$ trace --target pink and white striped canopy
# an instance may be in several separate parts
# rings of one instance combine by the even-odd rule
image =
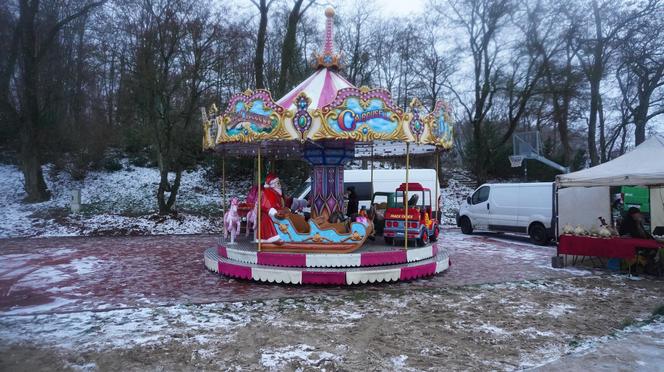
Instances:
[[[338,90],[345,88],[354,87],[353,85],[337,73],[327,68],[321,68],[303,82],[289,92],[283,97],[277,101],[280,106],[295,111],[295,99],[302,91],[312,100],[309,110],[322,107],[332,102],[336,96]]]

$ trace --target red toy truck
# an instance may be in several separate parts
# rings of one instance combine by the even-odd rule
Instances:
[[[408,183],[408,195],[409,199],[408,208],[408,239],[415,239],[418,246],[428,245],[430,241],[436,241],[439,235],[439,223],[432,209],[432,202],[431,190],[418,183]],[[385,213],[384,239],[386,244],[393,244],[395,240],[403,240],[406,220],[403,201],[406,188],[406,183],[402,183],[395,192],[395,200],[394,204],[389,206]]]

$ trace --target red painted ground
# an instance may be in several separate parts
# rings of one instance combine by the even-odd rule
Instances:
[[[217,236],[88,237],[21,239],[0,239],[0,314],[24,314],[106,309],[142,306],[154,306],[178,303],[201,303],[299,296],[353,290],[378,290],[408,286],[447,286],[578,275],[587,273],[550,269],[550,256],[555,255],[555,247],[535,247],[519,239],[509,240],[495,235],[465,236],[454,230],[445,233],[440,246],[449,249],[452,266],[447,272],[434,278],[405,283],[352,288],[273,285],[226,279],[206,270],[203,264],[203,250],[216,244]]]

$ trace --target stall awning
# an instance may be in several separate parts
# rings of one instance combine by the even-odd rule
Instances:
[[[615,159],[591,168],[567,174],[557,175],[556,180],[559,187],[582,187],[605,186],[639,185],[643,186],[664,184],[664,136],[656,135],[641,144],[631,151]]]

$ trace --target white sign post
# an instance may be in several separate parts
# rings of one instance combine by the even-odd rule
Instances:
[[[71,198],[70,209],[72,213],[79,213],[81,208],[81,190],[79,189],[73,189],[75,190],[71,190]]]

